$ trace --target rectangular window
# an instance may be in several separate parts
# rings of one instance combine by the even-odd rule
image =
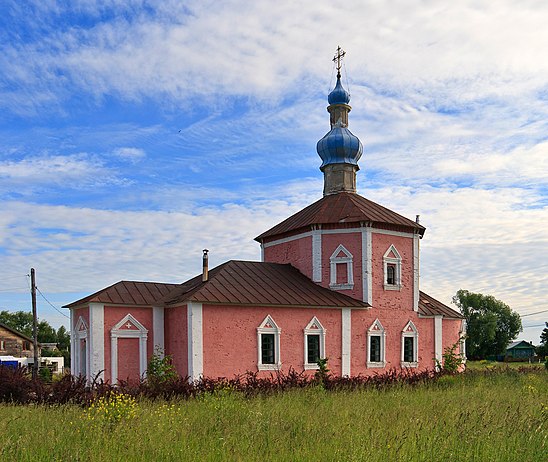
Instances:
[[[370,344],[369,361],[372,362],[381,362],[381,337],[379,336],[371,336],[370,339]]]
[[[275,364],[275,334],[261,334],[261,360],[262,364]]]
[[[404,362],[415,362],[414,353],[414,338],[412,337],[404,337],[404,347],[403,358]]]
[[[396,266],[392,264],[388,264],[387,267],[387,284],[390,285],[395,285],[396,283]]]
[[[320,335],[307,334],[307,364],[316,364],[320,358]]]
[[[6,341],[2,340],[0,342],[0,350],[5,350],[5,342]]]
[[[31,346],[30,348],[30,342],[28,341],[23,341],[23,350],[30,350]]]

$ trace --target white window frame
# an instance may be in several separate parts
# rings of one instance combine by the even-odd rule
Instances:
[[[282,365],[281,361],[280,342],[280,338],[281,330],[270,315],[267,315],[263,321],[257,329],[257,350],[258,356],[257,365],[259,371],[265,371],[280,370]],[[262,364],[262,334],[274,334],[274,364]]]
[[[386,365],[385,355],[386,337],[386,332],[378,318],[373,323],[369,328],[367,332],[367,345],[366,360],[368,368],[384,368]],[[371,338],[374,336],[380,336],[380,357],[381,361],[377,362],[370,361],[371,342]]]
[[[383,257],[384,284],[384,290],[401,290],[402,286],[401,279],[401,264],[402,260],[401,256],[394,245],[392,244],[384,254]],[[395,284],[388,284],[388,266],[392,264],[395,268]],[[392,254],[395,256],[390,256]]]
[[[410,320],[403,329],[401,337],[401,366],[403,367],[414,368],[418,367],[418,331],[414,323]],[[413,338],[413,361],[409,362],[404,360],[404,346],[405,338]]]
[[[87,381],[90,379],[90,354],[89,349],[88,330],[89,328],[84,318],[80,316],[75,326],[76,337],[76,341],[75,362],[76,369],[74,372],[70,372],[74,375],[82,375],[82,370],[84,365],[84,370]],[[85,365],[82,364],[81,349],[81,342],[83,339],[85,342]]]
[[[147,347],[148,331],[132,314],[128,313],[111,330],[111,380],[112,384],[117,384],[118,378],[118,338],[139,338],[139,354],[140,376],[142,377],[146,375],[147,363]],[[129,322],[137,329],[122,329],[123,326]]]
[[[315,315],[312,319],[304,329],[304,370],[318,370],[319,368],[318,363],[308,363],[308,335],[319,335],[319,354],[321,359],[325,359],[325,336],[326,330]]]
[[[5,350],[5,340],[0,340],[0,350]]]
[[[333,253],[330,258],[330,280],[329,289],[342,290],[353,289],[354,285],[353,274],[353,256],[341,243]],[[337,264],[346,264],[347,274],[347,283],[337,283]],[[346,256],[337,256],[342,252]]]

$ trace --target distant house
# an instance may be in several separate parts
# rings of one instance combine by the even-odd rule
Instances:
[[[0,323],[0,355],[4,355],[22,358],[24,357],[28,358],[32,358],[34,354],[33,340],[31,338],[4,324]],[[38,353],[40,354],[40,344]]]
[[[511,342],[507,347],[505,356],[511,358],[521,359],[519,358],[527,359],[533,357],[535,354],[535,347],[530,343],[526,341],[518,341]]]

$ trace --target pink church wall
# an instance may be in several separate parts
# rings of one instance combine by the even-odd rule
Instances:
[[[341,374],[341,310],[329,309],[286,308],[203,305],[204,376],[213,377],[231,377],[236,374],[242,374],[248,371],[257,371],[258,350],[257,337],[257,328],[269,314],[281,329],[280,348],[282,371],[287,372],[291,366],[299,372],[303,370],[304,360],[304,329],[315,315],[326,330],[326,354],[329,359],[330,370],[337,374]],[[271,371],[262,371],[261,375],[269,375]]]
[[[73,311],[73,319],[74,325],[72,328],[73,331],[76,326],[80,317],[83,319],[88,327],[89,329],[89,307],[85,307],[76,309],[72,309]]]
[[[142,307],[136,307],[104,306],[104,349],[105,379],[110,381],[112,380],[111,369],[111,331],[113,327],[129,313],[133,316],[148,330],[147,349],[147,360],[151,357],[154,351],[153,334],[153,327],[152,308]],[[119,361],[124,358],[120,349],[120,343],[121,337],[118,340],[118,355]],[[119,364],[118,375],[119,378],[126,378],[122,375]],[[136,350],[137,358],[139,353],[139,347],[137,342]],[[133,360],[128,357],[128,361]]]
[[[171,355],[174,367],[181,376],[188,376],[188,338],[187,315],[187,305],[166,308],[164,314],[165,336],[165,354]]]
[[[405,237],[382,234],[373,232],[372,235],[372,283],[373,305],[374,308],[400,311],[398,315],[403,317],[401,311],[408,312],[413,310],[413,287],[414,283],[413,272],[413,239]],[[383,256],[391,245],[394,245],[398,251],[402,259],[401,266],[401,280],[402,286],[401,290],[384,290],[384,267]]]
[[[139,338],[118,338],[118,380],[127,380],[133,383],[137,383],[140,378],[139,349]]]
[[[302,238],[287,242],[282,243],[269,247],[264,248],[264,262],[281,263],[290,263],[297,268],[308,277],[312,279],[312,238],[308,236]]]
[[[449,348],[459,341],[460,337],[460,333],[462,326],[462,320],[458,319],[448,319],[444,318],[442,322],[442,353],[444,352],[445,348]],[[455,351],[456,355],[460,353],[459,345]]]
[[[341,290],[337,291],[360,300],[363,298],[362,275],[362,256],[361,233],[355,233],[335,234],[322,234],[321,240],[322,244],[322,278],[321,285],[329,289],[330,279],[330,258],[339,245],[343,245],[353,256],[353,277],[354,285],[353,289]],[[337,280],[340,280],[339,272],[337,270]]]

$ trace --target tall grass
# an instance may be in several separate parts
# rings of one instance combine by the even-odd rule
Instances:
[[[227,388],[189,400],[171,401],[142,401],[137,403],[131,418],[123,418],[114,424],[102,419],[90,420],[88,410],[72,405],[49,407],[0,405],[0,460],[19,461],[83,460],[88,461],[167,461],[178,460],[219,461],[223,460],[250,461],[474,461],[544,461],[548,450],[548,375],[540,369],[524,373],[507,370],[468,373],[457,376],[445,376],[434,382],[416,386],[400,384],[383,389],[368,388],[349,391],[327,391],[320,387],[290,390],[285,392],[248,398]]]

